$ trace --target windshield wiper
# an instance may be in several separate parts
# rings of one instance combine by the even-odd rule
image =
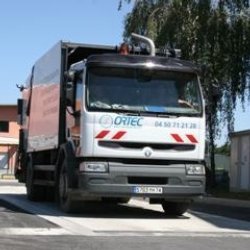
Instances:
[[[123,114],[134,116],[139,116],[141,115],[141,111],[139,110],[134,109],[127,105],[117,104],[112,104],[111,106],[111,110],[122,113]]]
[[[136,110],[130,110],[116,109],[111,109],[111,110],[124,115],[133,116],[141,116],[141,112]]]
[[[140,116],[140,111],[129,110],[113,108],[112,106],[92,106],[88,108],[93,111],[106,112],[110,112],[118,114],[126,115],[131,116]]]
[[[158,117],[171,118],[178,118],[182,115],[178,114],[169,114],[165,113],[167,114],[163,113],[156,113],[157,118]]]
[[[106,109],[110,109],[113,107],[110,105],[100,101],[95,101],[97,102],[92,102],[90,105],[91,108],[95,108]]]
[[[126,105],[119,104],[115,104],[109,105],[105,103],[106,104],[99,102],[96,103],[89,108],[94,111],[107,112],[113,112],[119,114],[131,116],[142,116],[153,117],[172,118],[177,118],[185,116],[193,116],[195,117],[200,115],[196,113],[187,113],[181,112],[183,113],[173,112],[166,112],[152,111],[148,111],[142,108],[138,109],[138,107],[133,107]]]

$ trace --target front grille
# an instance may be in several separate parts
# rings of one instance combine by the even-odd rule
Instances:
[[[139,185],[143,184],[148,185],[166,185],[168,182],[168,178],[154,177],[128,177],[128,184],[139,184]]]
[[[150,147],[151,148],[154,150],[167,150],[186,151],[190,151],[195,149],[195,145],[191,144],[184,144],[164,143],[146,143],[130,142],[126,142],[108,141],[100,141],[99,140],[98,145],[102,147],[115,148],[134,149],[142,149],[146,147]]]

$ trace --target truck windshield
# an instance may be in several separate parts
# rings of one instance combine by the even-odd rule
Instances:
[[[89,110],[96,111],[125,112],[137,113],[139,114],[143,112],[154,114],[178,115],[185,114],[191,116],[196,116],[201,114],[202,109],[200,92],[197,75],[193,73],[178,72],[153,69],[142,69],[120,68],[93,67],[89,69],[87,77],[87,105]]]

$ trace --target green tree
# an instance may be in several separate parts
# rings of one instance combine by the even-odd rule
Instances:
[[[230,146],[229,142],[226,142],[225,144],[219,147],[216,147],[215,149],[215,153],[218,154],[229,156],[230,156]]]
[[[234,113],[237,97],[244,103],[246,94],[250,97],[249,93],[250,83],[249,79],[250,45],[250,24],[249,1],[241,0],[173,0],[135,0],[132,12],[126,16],[124,34],[125,39],[129,39],[130,33],[135,32],[152,38],[155,42],[157,47],[166,46],[180,48],[182,52],[182,58],[193,61],[198,64],[206,66],[206,70],[203,76],[202,83],[207,105],[207,128],[210,145],[212,174],[213,178],[212,183],[215,183],[215,166],[214,162],[215,142],[216,137],[220,135],[220,124],[226,122],[227,126],[228,132],[234,131]],[[218,86],[217,96],[213,95],[213,84]],[[124,3],[131,3],[131,0],[120,0],[120,7]]]

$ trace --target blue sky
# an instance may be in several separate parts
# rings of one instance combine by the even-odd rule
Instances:
[[[239,101],[235,111],[235,117],[234,115],[235,120],[234,124],[235,128],[235,131],[249,130],[250,128],[250,108],[249,104],[250,104],[247,100],[247,97],[246,100],[244,110],[241,103]],[[216,140],[216,144],[219,145],[223,144],[226,140],[226,136],[227,136],[225,129],[225,124],[221,124],[222,133],[221,137]]]
[[[42,0],[38,1],[34,0],[1,0],[0,5],[1,12],[0,17],[0,28],[1,32],[0,51],[0,104],[10,104],[15,103],[19,93],[16,87],[17,83],[23,83],[26,79],[35,61],[51,47],[60,40],[88,43],[114,45],[120,44],[122,40],[124,17],[133,6],[124,4],[122,10],[118,11],[119,0]]]
[[[0,5],[1,12],[0,17],[0,28],[1,32],[0,51],[0,104],[15,104],[19,93],[16,84],[24,83],[29,73],[34,62],[59,40],[63,40],[75,42],[116,45],[122,43],[123,24],[125,15],[131,10],[132,5],[124,4],[122,10],[118,12],[118,6],[119,0],[42,0],[38,1],[34,0],[1,0]],[[250,108],[246,108],[246,110],[243,114],[241,107],[239,106],[236,112],[235,127],[236,131],[239,130],[250,129]],[[223,137],[218,142],[219,144],[223,142]]]

